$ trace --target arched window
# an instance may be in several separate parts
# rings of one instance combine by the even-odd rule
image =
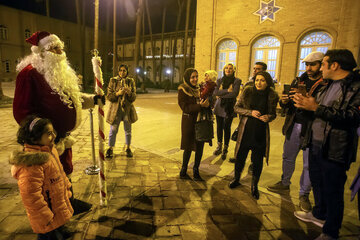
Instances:
[[[0,25],[0,39],[5,40],[9,39],[8,38],[8,30],[6,26],[2,25]]]
[[[302,60],[310,53],[314,51],[319,51],[325,53],[332,45],[332,38],[329,34],[325,32],[320,31],[318,32],[313,32],[309,34],[308,34],[301,39],[299,49],[300,52],[298,62],[298,71],[297,76],[299,76],[306,71],[305,67],[306,69],[305,63],[302,63]]]
[[[25,29],[25,33],[24,31],[25,35],[25,39],[27,39],[27,38],[31,37],[31,31],[29,29]]]
[[[218,46],[217,51],[217,62],[216,66],[219,78],[223,76],[223,68],[225,64],[230,62],[234,64],[234,66],[236,66],[237,52],[237,45],[235,41],[231,40],[226,40],[221,42]]]
[[[250,72],[252,72],[253,65],[257,62],[263,62],[267,64],[267,70],[273,78],[277,77],[279,63],[280,49],[280,42],[276,37],[272,36],[264,36],[266,37],[262,37],[256,41],[253,45],[252,50],[252,64],[250,67]]]

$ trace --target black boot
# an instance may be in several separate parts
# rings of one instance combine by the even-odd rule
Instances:
[[[72,194],[71,199],[70,197],[70,202],[72,206],[74,211],[73,215],[76,215],[82,213],[87,212],[91,210],[92,204],[85,202],[79,199],[74,198],[74,195],[72,186],[71,185],[70,190]],[[70,183],[71,182],[71,178],[69,178]]]
[[[193,171],[193,179],[196,181],[204,181],[201,177],[199,173],[199,169],[198,168],[194,168]]]
[[[258,183],[259,179],[258,177],[253,176],[252,178],[251,189],[251,193],[253,197],[257,200],[259,199]]]
[[[181,168],[180,175],[179,173],[180,179],[190,179],[189,175],[187,173],[187,168]]]
[[[180,179],[190,179],[190,178],[187,173],[187,169],[190,156],[189,153],[188,153],[184,151],[183,156],[183,161],[181,170],[179,175],[180,177]],[[191,155],[191,152],[190,153]]]
[[[126,150],[126,157],[131,158],[133,157],[133,154],[129,146]]]
[[[221,156],[222,160],[225,160],[228,152],[228,145],[224,145],[224,148]]]
[[[203,151],[200,151],[195,153],[195,159],[193,169],[193,176],[195,181],[203,181],[203,179],[201,177],[199,173],[199,167],[201,162],[202,152]]]
[[[106,151],[106,156],[104,157],[109,158],[113,158],[113,150],[114,149],[110,148]]]
[[[233,189],[234,188],[241,185],[240,181],[241,171],[242,173],[241,164],[238,162],[240,161],[235,161],[234,178],[234,180],[233,181],[229,183],[229,188]]]
[[[241,186],[241,182],[240,184],[239,180],[235,179],[233,181],[229,183],[229,188],[231,188],[232,189],[238,187],[236,186]]]
[[[216,155],[216,156],[221,154],[222,152],[222,142],[218,142],[218,145],[213,154]]]

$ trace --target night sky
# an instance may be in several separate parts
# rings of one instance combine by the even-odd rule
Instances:
[[[148,0],[152,24],[153,33],[161,33],[162,15],[162,11],[164,4],[167,4],[166,25],[165,32],[175,31],[178,8],[177,0]],[[139,0],[117,0],[117,32],[121,37],[134,36],[135,34],[135,26],[136,18],[135,14]],[[50,0],[50,17],[70,21],[76,23],[76,13],[75,0]],[[46,11],[45,0],[0,0],[0,5],[4,5],[15,8],[43,15],[46,15]],[[99,0],[100,3],[99,10],[100,17],[99,22],[99,27],[105,30],[106,27],[107,17],[110,24],[110,31],[112,31],[113,15],[113,0]],[[94,1],[88,0],[80,0],[80,4],[84,3],[85,21],[87,26],[94,26]],[[196,0],[192,0],[191,9],[189,28],[191,29],[194,18],[194,14],[196,14]],[[180,30],[185,30],[186,0],[181,1],[185,1],[183,5],[183,12],[181,18]],[[146,15],[145,16],[146,33],[148,33],[148,27]]]

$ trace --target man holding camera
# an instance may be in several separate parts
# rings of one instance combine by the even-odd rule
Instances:
[[[300,190],[299,195],[300,203],[299,205],[301,210],[307,212],[311,211],[311,204],[309,200],[309,194],[311,190],[311,184],[309,176],[309,166],[308,164],[309,150],[307,146],[305,135],[314,116],[313,112],[296,108],[292,99],[295,93],[301,93],[304,95],[314,96],[324,84],[321,71],[320,70],[322,60],[324,56],[323,52],[314,51],[307,55],[303,60],[306,65],[306,72],[299,77],[295,78],[287,90],[284,86],[284,91],[281,97],[280,105],[286,112],[286,116],[282,131],[285,136],[285,140],[283,148],[283,156],[281,181],[267,187],[268,190],[274,192],[285,192],[290,190],[291,178],[294,172],[296,158],[301,148],[303,151],[303,168],[300,180]]]
[[[298,211],[294,213],[297,218],[306,222],[311,222],[319,226],[321,220],[323,224],[322,233],[316,240],[325,240],[338,239],[340,229],[342,224],[344,209],[344,186],[347,178],[346,171],[349,170],[351,163],[355,162],[357,153],[358,143],[358,137],[356,129],[360,126],[360,79],[359,70],[353,71],[357,64],[351,51],[344,49],[333,49],[327,51],[323,59],[321,69],[323,76],[328,82],[327,86],[315,98],[310,96],[303,96],[297,93],[293,98],[296,107],[313,112],[315,118],[311,125],[311,141],[309,159],[309,168],[311,183],[312,182],[315,205],[312,212],[307,212]]]

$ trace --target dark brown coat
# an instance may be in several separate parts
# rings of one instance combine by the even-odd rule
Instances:
[[[181,150],[189,150],[196,151],[195,136],[195,125],[198,113],[201,111],[201,105],[197,103],[198,99],[189,93],[185,88],[189,88],[184,85],[180,85],[178,92],[178,103],[183,112],[182,111],[181,132]]]
[[[241,143],[244,130],[246,125],[247,119],[251,116],[252,110],[250,107],[251,97],[253,93],[254,87],[252,86],[247,86],[243,91],[239,99],[235,105],[234,110],[239,116],[240,119],[238,129],[239,129],[236,143],[235,152],[235,156],[237,156],[239,148]],[[276,118],[276,107],[279,99],[278,95],[274,89],[270,87],[270,91],[268,97],[268,107],[267,111],[270,119],[269,122],[270,122]],[[266,127],[266,150],[265,152],[266,162],[268,165],[269,156],[270,140],[270,136],[269,125],[267,122]]]

